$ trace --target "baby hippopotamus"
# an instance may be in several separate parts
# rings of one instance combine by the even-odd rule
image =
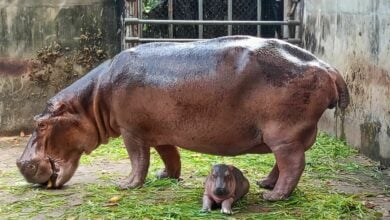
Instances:
[[[249,182],[247,179],[239,169],[231,165],[217,164],[212,167],[212,172],[207,178],[205,182],[205,189],[203,199],[203,204],[202,211],[205,212],[211,211],[212,206],[215,205],[221,206],[221,213],[232,214],[231,204],[238,200],[248,193],[249,189]]]

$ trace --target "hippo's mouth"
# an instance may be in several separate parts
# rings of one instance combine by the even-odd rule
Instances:
[[[52,174],[49,179],[45,184],[47,189],[54,189],[58,187],[56,187],[56,183],[58,176],[58,169],[56,168],[55,161],[49,157],[49,161],[52,169]]]

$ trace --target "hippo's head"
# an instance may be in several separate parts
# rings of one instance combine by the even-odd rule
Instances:
[[[71,178],[77,168],[79,160],[83,152],[88,153],[98,145],[98,138],[96,128],[93,124],[90,118],[87,117],[85,112],[81,111],[79,107],[70,105],[60,101],[50,101],[45,110],[42,114],[35,116],[36,127],[22,155],[17,161],[17,166],[27,181],[31,183],[46,184],[48,188],[59,188]]]
[[[213,188],[212,191],[214,195],[221,196],[228,195],[230,192],[232,183],[234,181],[232,173],[233,167],[229,165],[221,164],[217,164],[212,167],[212,172],[211,176],[213,184]]]

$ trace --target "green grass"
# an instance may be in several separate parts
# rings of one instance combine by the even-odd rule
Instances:
[[[261,199],[260,195],[264,190],[257,187],[255,182],[267,175],[274,163],[274,155],[245,155],[234,157],[225,157],[213,156],[181,150],[183,181],[167,180],[157,180],[154,176],[155,172],[162,167],[162,163],[155,151],[152,151],[151,164],[146,182],[143,188],[123,191],[118,190],[109,175],[106,177],[102,174],[100,183],[74,185],[62,190],[45,190],[33,188],[29,185],[19,183],[13,186],[0,188],[6,193],[21,199],[10,203],[0,205],[0,215],[12,218],[23,217],[50,216],[54,209],[63,209],[56,216],[65,219],[190,219],[376,219],[376,212],[366,208],[361,201],[360,195],[348,195],[335,192],[327,182],[340,179],[340,173],[357,173],[364,172],[372,176],[376,175],[373,167],[354,162],[353,157],[358,153],[341,141],[322,134],[318,136],[316,144],[306,154],[306,168],[298,186],[289,200],[276,202],[267,202]],[[233,209],[235,215],[227,216],[220,214],[218,210],[207,213],[200,213],[203,182],[211,167],[214,163],[226,163],[233,164],[241,169],[250,181],[251,189],[247,196],[236,204]],[[91,165],[99,161],[116,161],[128,158],[121,139],[114,139],[109,144],[100,147],[90,155],[82,157],[81,164]],[[115,204],[108,200],[116,196],[120,198]],[[80,199],[80,203],[72,204],[73,197]]]
[[[99,146],[98,148],[89,155],[83,155],[80,160],[80,164],[88,165],[93,164],[96,160],[115,161],[116,161],[128,158],[127,153],[124,147],[123,142],[121,138],[116,138],[118,139],[113,139],[107,144]]]

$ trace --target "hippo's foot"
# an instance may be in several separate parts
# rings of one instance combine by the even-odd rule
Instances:
[[[275,186],[277,179],[273,179],[266,177],[268,178],[266,178],[262,180],[257,181],[256,183],[259,187],[267,189],[271,189],[272,190]]]
[[[211,208],[203,208],[199,211],[202,213],[206,213],[211,212]]]
[[[156,173],[156,178],[159,179],[170,178],[174,178],[170,176],[169,177],[168,171],[167,173],[166,169],[160,169],[162,170],[158,170]]]
[[[120,181],[118,184],[119,189],[126,190],[126,189],[137,188],[142,187],[143,183],[144,182],[138,179],[140,178],[135,178],[134,176],[130,176]]]
[[[229,198],[229,199],[223,201],[221,205],[221,213],[230,215],[233,214],[231,207],[232,203],[233,205],[234,200],[233,198]]]
[[[232,215],[233,213],[231,209],[231,208],[222,207],[221,212],[223,214],[225,214]]]
[[[276,162],[273,168],[267,177],[263,179],[256,182],[256,183],[259,187],[267,189],[271,189],[271,190],[275,187],[277,180],[278,182],[279,174],[279,169],[277,164]]]
[[[268,201],[272,201],[287,200],[289,196],[285,194],[280,192],[268,191],[266,192],[264,192],[262,196],[264,200]]]
[[[169,178],[176,179],[180,179],[180,171],[178,172],[173,172],[169,173],[166,169],[165,167],[164,169],[158,170],[156,173],[156,178],[158,179]]]

